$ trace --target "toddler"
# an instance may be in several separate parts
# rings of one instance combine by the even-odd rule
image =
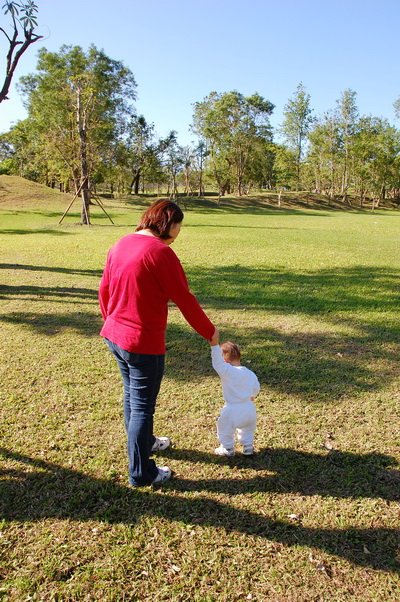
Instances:
[[[212,365],[221,378],[223,397],[225,402],[217,422],[217,434],[220,446],[214,450],[217,455],[226,456],[234,456],[235,433],[237,433],[238,441],[243,447],[243,454],[251,456],[254,452],[254,434],[256,426],[256,409],[254,400],[260,389],[260,384],[254,372],[241,365],[240,360],[241,354],[238,345],[229,341],[219,345],[211,346]]]

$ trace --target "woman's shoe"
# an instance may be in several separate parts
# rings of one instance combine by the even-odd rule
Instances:
[[[152,483],[153,485],[158,484],[160,484],[170,479],[172,475],[172,472],[170,468],[166,466],[161,467],[157,466],[158,471],[158,475],[155,478]]]
[[[152,454],[154,452],[163,451],[167,449],[170,446],[171,442],[169,437],[155,437],[155,440],[151,449]]]

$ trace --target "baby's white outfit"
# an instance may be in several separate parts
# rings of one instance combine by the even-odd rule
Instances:
[[[254,439],[254,434],[256,427],[256,407],[251,398],[256,396],[261,389],[256,374],[244,366],[234,366],[224,361],[220,345],[211,346],[212,365],[221,378],[223,397],[225,402],[217,422],[217,435],[222,446],[228,450],[233,450],[235,441],[235,431],[237,434],[239,443],[245,447],[252,447]]]

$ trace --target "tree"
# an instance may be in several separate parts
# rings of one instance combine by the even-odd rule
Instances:
[[[178,194],[177,181],[177,177],[180,170],[184,165],[185,161],[185,150],[178,144],[175,130],[171,132],[168,138],[169,142],[163,153],[163,161],[165,169],[168,175],[168,195],[172,198],[177,198]]]
[[[22,56],[29,47],[43,37],[34,33],[34,30],[37,25],[37,16],[38,8],[33,0],[23,0],[19,1],[6,1],[2,8],[5,15],[10,15],[12,23],[11,28],[11,32],[7,32],[3,27],[0,27],[0,32],[2,32],[6,38],[8,43],[8,49],[6,57],[6,73],[0,93],[0,103],[8,98],[9,89],[18,63]]]
[[[274,145],[273,149],[274,155],[273,172],[274,182],[277,188],[280,192],[288,187],[288,184],[296,178],[296,158],[294,152],[290,149],[283,145]]]
[[[212,92],[202,102],[194,103],[193,130],[203,139],[207,142],[210,154],[210,159],[214,166],[215,175],[222,195],[234,183],[237,194],[243,195],[247,170],[250,162],[252,148],[258,139],[271,140],[272,136],[269,117],[275,106],[257,93],[247,97],[236,91],[222,93]]]
[[[298,85],[293,98],[289,100],[284,109],[284,120],[281,128],[284,136],[289,147],[295,154],[296,160],[296,178],[297,182],[296,186],[298,191],[300,184],[300,168],[304,150],[304,146],[313,121],[312,110],[310,107],[310,96],[301,82]]]
[[[135,91],[136,85],[132,72],[120,62],[111,59],[92,45],[86,54],[81,47],[62,46],[59,53],[52,53],[44,49],[39,50],[38,73],[22,78],[22,90],[25,96],[29,117],[35,121],[40,141],[48,156],[55,155],[67,166],[75,186],[76,193],[81,195],[82,201],[81,223],[90,225],[91,182],[95,177],[98,168],[108,156],[109,150],[126,131],[127,119],[132,115],[132,104],[136,96]]]
[[[170,146],[176,144],[176,133],[170,132],[166,138],[156,139],[154,131],[154,124],[148,124],[144,116],[133,116],[128,127],[127,147],[128,147],[129,162],[131,167],[132,177],[130,187],[134,194],[139,194],[140,181],[142,181],[142,188],[144,188],[144,180],[145,176],[155,175],[155,170],[160,167],[163,154],[167,151]]]
[[[400,140],[400,133],[384,119],[368,116],[360,118],[358,130],[354,137],[354,152],[355,174],[362,202],[367,191],[379,201],[385,200],[388,190],[396,190],[399,186]]]
[[[350,89],[346,89],[342,94],[341,98],[337,102],[338,116],[339,134],[341,138],[342,163],[343,165],[342,174],[341,193],[346,200],[347,194],[349,184],[350,168],[351,145],[356,128],[358,119],[358,110],[356,104],[356,92]]]
[[[274,170],[274,164],[276,156],[276,148],[275,144],[268,140],[262,139],[257,139],[251,149],[251,158],[247,169],[246,170],[246,177],[249,188],[256,187],[259,189],[272,189],[276,183],[276,174]]]
[[[204,170],[206,159],[209,154],[205,140],[200,140],[197,146],[193,151],[193,171],[197,179],[198,196],[203,197],[205,193],[204,182]]]
[[[324,114],[319,120],[314,123],[314,127],[309,134],[310,147],[309,145],[308,159],[310,166],[314,173],[314,188],[316,192],[323,192],[329,195],[330,201],[338,190],[338,160],[340,149],[340,137],[337,113],[331,111]]]
[[[136,196],[139,192],[140,179],[146,164],[153,150],[154,124],[148,124],[143,115],[133,117],[129,126],[128,144],[132,171],[132,179],[130,187]]]

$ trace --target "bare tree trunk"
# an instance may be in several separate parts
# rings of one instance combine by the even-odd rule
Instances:
[[[137,169],[133,178],[130,186],[131,190],[131,192],[133,188],[133,193],[138,196],[139,192],[140,179],[141,171],[139,167],[138,171]]]
[[[2,28],[2,31],[6,36],[9,46],[6,57],[7,61],[6,68],[6,74],[1,88],[0,89],[0,103],[5,100],[8,100],[8,95],[13,76],[19,61],[23,54],[29,47],[32,44],[43,38],[44,37],[34,34],[32,30],[24,28],[24,41],[18,40],[18,27],[16,18],[13,12],[11,13],[13,22],[13,34],[10,38]]]
[[[81,224],[86,225],[90,225],[90,200],[89,177],[89,173],[87,157],[87,134],[85,121],[81,105],[80,89],[78,85],[77,92],[77,121],[80,143],[81,182],[80,180],[81,188],[82,209],[81,212]]]
[[[201,164],[200,168],[199,179],[199,189],[198,196],[200,197],[204,197],[204,193],[203,178],[203,169]]]

